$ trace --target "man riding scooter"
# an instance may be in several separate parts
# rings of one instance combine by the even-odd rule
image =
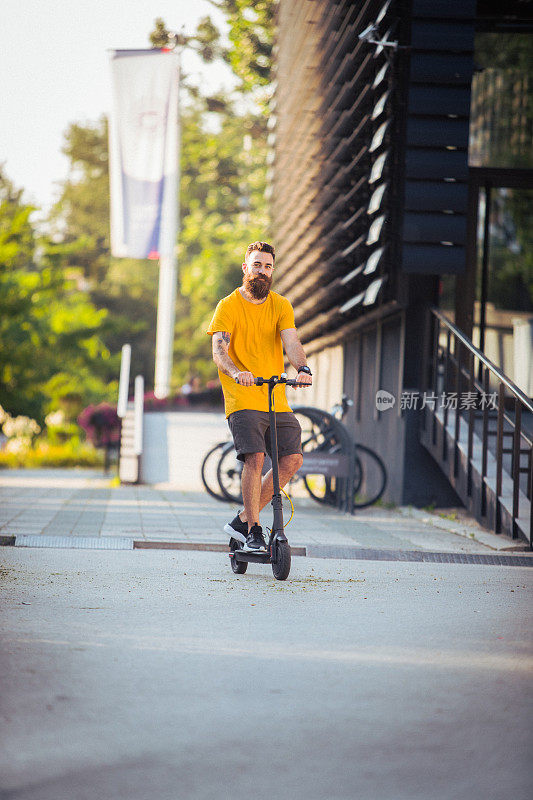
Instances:
[[[296,385],[302,387],[312,384],[312,375],[296,330],[292,305],[287,299],[271,290],[275,259],[274,246],[258,240],[248,245],[242,266],[243,284],[218,303],[207,332],[212,336],[213,359],[218,368],[225,401],[225,410],[238,458],[244,464],[241,479],[244,508],[224,529],[230,537],[243,543],[243,550],[266,551],[266,544],[259,521],[259,513],[271,499],[273,491],[272,469],[262,477],[264,458],[271,448],[268,397],[268,386],[254,384],[257,376],[284,373],[283,350],[292,366],[297,370]],[[281,386],[276,401],[276,423],[279,465],[279,483],[283,487],[302,466],[301,428],[286,399],[285,386]]]

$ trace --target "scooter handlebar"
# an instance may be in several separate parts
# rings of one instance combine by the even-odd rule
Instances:
[[[294,386],[299,385],[296,379],[289,379],[286,374],[287,373],[283,373],[279,376],[275,375],[270,377],[271,378],[255,377],[254,383],[259,386],[265,384],[270,384],[275,385],[280,383],[285,384],[289,386]]]

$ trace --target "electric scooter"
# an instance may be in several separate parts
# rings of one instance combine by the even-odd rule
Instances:
[[[241,549],[242,543],[233,538],[230,539],[230,558],[232,569],[235,574],[245,574],[249,562],[271,564],[274,577],[278,580],[285,580],[289,575],[291,564],[291,552],[289,544],[284,532],[282,501],[279,480],[277,435],[275,409],[273,395],[274,388],[279,384],[293,386],[297,385],[297,381],[289,378],[283,373],[269,378],[256,377],[255,381],[256,385],[268,384],[269,417],[270,427],[271,453],[273,485],[273,495],[271,503],[273,508],[273,521],[266,552],[245,551]]]

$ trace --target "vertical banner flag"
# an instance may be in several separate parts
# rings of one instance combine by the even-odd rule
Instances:
[[[111,250],[115,257],[156,258],[173,256],[175,250],[177,225],[178,157],[178,81],[179,57],[172,51],[151,50],[114,50],[111,54],[113,105],[110,124]]]

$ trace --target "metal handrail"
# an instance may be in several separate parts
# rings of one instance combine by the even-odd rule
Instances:
[[[454,355],[450,354],[450,360],[464,379],[469,379],[470,377],[469,373]],[[483,392],[484,390],[482,383],[473,377],[473,385],[479,392]],[[504,410],[502,413],[503,419],[511,425],[514,425],[514,420]],[[533,440],[527,433],[522,430],[521,435],[531,447],[533,445]],[[512,432],[506,431],[501,435],[506,436],[513,435]],[[494,435],[494,432],[489,431],[489,435]],[[474,346],[472,350],[477,350]]]
[[[433,317],[431,353],[431,374],[425,369],[426,379],[434,392],[438,391],[438,383],[443,380],[443,389],[455,388],[455,395],[459,395],[462,380],[466,381],[469,391],[488,395],[492,376],[498,384],[497,429],[492,431],[489,424],[490,413],[486,402],[482,406],[481,456],[480,473],[481,482],[479,490],[474,491],[474,428],[477,411],[474,405],[468,405],[466,471],[462,469],[459,451],[462,412],[457,408],[450,442],[446,433],[448,422],[448,404],[443,404],[442,436],[438,437],[438,420],[436,412],[431,417],[431,441],[426,440],[430,450],[445,468],[447,462],[451,482],[471,510],[493,526],[496,533],[501,533],[504,507],[509,516],[511,536],[515,539],[519,534],[519,528],[525,533],[533,550],[533,445],[532,437],[522,429],[522,412],[527,411],[533,414],[533,403],[515,383],[511,380],[440,311],[434,307],[430,312]],[[512,511],[502,495],[503,481],[503,454],[511,454]],[[496,480],[493,499],[489,494],[488,466],[489,452],[489,438],[496,434]],[[524,514],[520,515],[521,495],[521,477],[527,474],[525,496],[529,504],[529,535],[520,519],[524,520]],[[505,413],[506,399],[514,405],[514,418]],[[505,448],[503,439],[512,435],[512,447]],[[476,360],[479,366],[479,379],[475,380]],[[528,465],[522,466],[521,459],[525,454]],[[512,431],[504,431],[505,422],[511,427]],[[430,350],[426,348],[426,356],[430,356]],[[448,461],[453,453],[453,462]]]
[[[436,317],[461,341],[463,345],[479,359],[501,382],[505,384],[510,391],[522,402],[531,413],[533,413],[533,404],[531,401],[515,383],[502,373],[500,369],[483,354],[446,316],[436,308],[432,308],[432,314]]]

